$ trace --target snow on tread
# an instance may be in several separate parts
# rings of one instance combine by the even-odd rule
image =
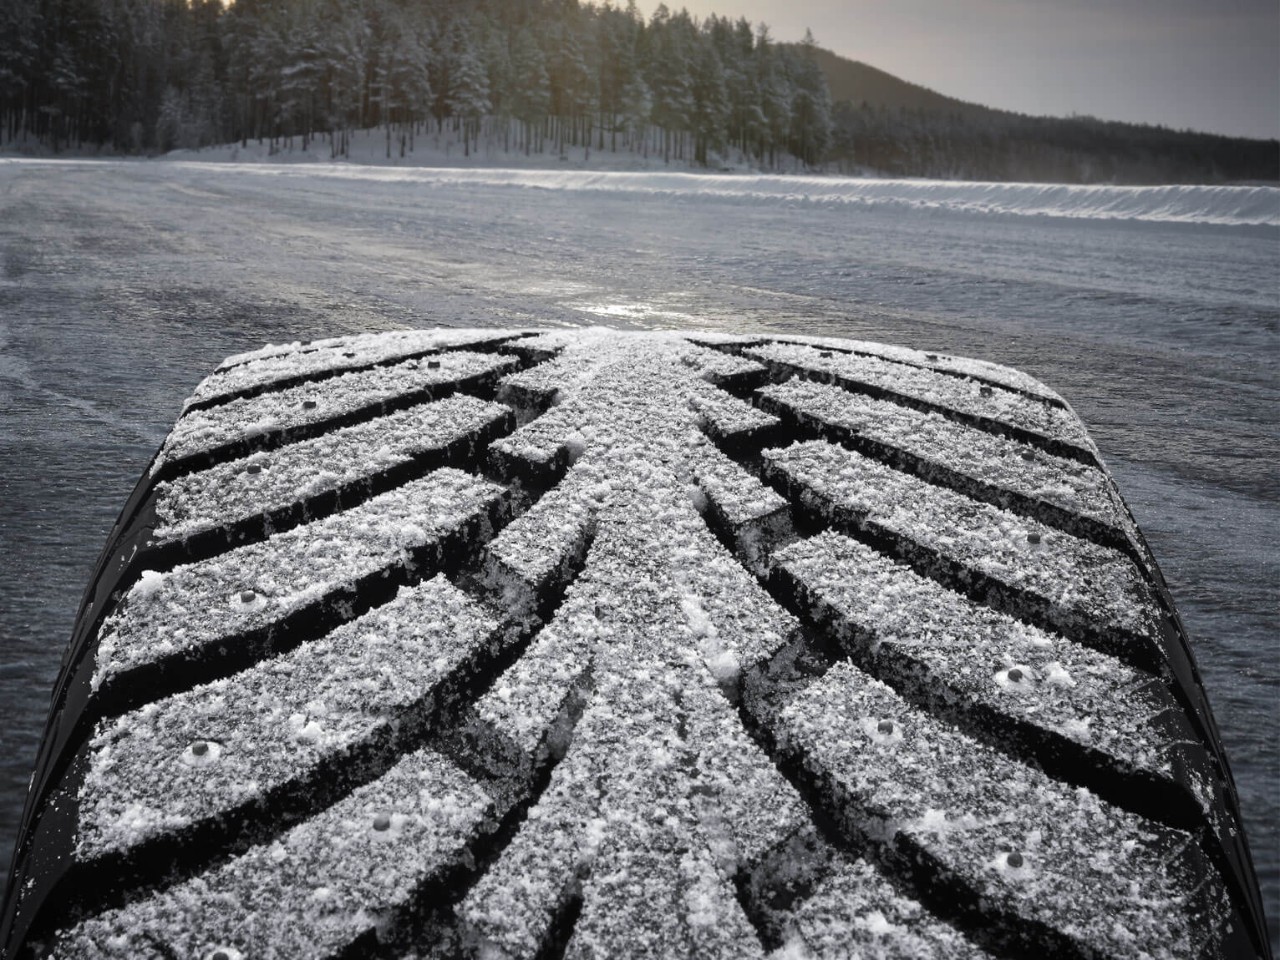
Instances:
[[[305,383],[275,392],[230,401],[184,414],[166,440],[151,469],[153,477],[195,462],[201,466],[268,446],[313,435],[333,427],[379,416],[392,410],[444,397],[464,386],[477,386],[518,365],[512,357],[460,351],[441,356],[437,361],[411,360],[389,367],[345,373],[320,383]]]
[[[1172,699],[1152,675],[1131,668],[1120,661],[976,604],[858,542],[831,532],[792,545],[774,556],[779,570],[801,595],[800,602],[817,620],[831,624],[845,647],[855,649],[901,683],[922,688],[944,715],[959,709],[980,709],[988,721],[1035,728],[1045,738],[1048,757],[1072,748],[1092,763],[1145,774],[1151,780],[1172,783],[1171,742],[1158,735],[1151,720],[1175,705]]]
[[[1094,462],[1097,454],[1081,423],[1068,409],[1027,397],[1018,392],[909,365],[858,354],[838,354],[804,345],[776,345],[746,350],[746,355],[781,371],[819,377],[856,392],[871,391],[892,400],[925,407],[961,421],[1006,431],[1018,438],[1038,442],[1052,451]]]
[[[991,955],[966,939],[956,928],[934,919],[915,901],[901,895],[865,860],[843,861],[818,883],[795,913],[795,940],[802,944],[803,955],[818,960],[842,960],[851,956],[877,957],[886,960],[915,960],[926,957],[936,960],[984,960]]]
[[[806,427],[832,433],[832,438],[857,445],[864,443],[887,453],[899,468],[911,466],[918,475],[1004,507],[1027,513],[1075,533],[1083,525],[1087,533],[1122,541],[1128,533],[1129,517],[1113,501],[1107,476],[1099,469],[1044,452],[1026,444],[957,423],[932,412],[922,412],[811,381],[793,380],[758,392],[767,409],[785,411]]]
[[[1054,947],[1086,955],[1128,954],[1139,948],[1154,957],[1175,958],[1200,955],[1206,933],[1193,920],[1203,910],[1193,839],[1108,805],[1089,792],[1052,781],[1037,769],[1010,761],[906,704],[889,688],[841,662],[787,706],[778,719],[782,751],[803,755],[821,790],[841,812],[843,828],[893,848],[890,855],[933,861],[940,875],[966,892],[956,896],[982,905],[988,920],[1008,924],[1013,938],[1022,924],[1036,922],[1055,929],[1062,939]],[[1150,910],[1158,904],[1171,913],[1157,921]]]
[[[466,860],[470,844],[491,818],[492,801],[482,789],[444,759],[426,750],[406,756],[389,773],[268,844],[260,845],[205,874],[86,921],[59,936],[53,957],[208,958],[221,952],[230,957],[260,957],[274,960],[341,955],[359,939],[372,939],[397,910],[409,908],[419,885]]]
[[[377,365],[397,362],[447,349],[451,350],[499,343],[510,338],[510,334],[494,332],[483,336],[472,332],[428,331],[405,331],[399,333],[336,339],[330,343],[312,345],[311,349],[237,358],[238,362],[229,366],[225,365],[197,386],[187,404],[187,409],[224,402],[233,397],[280,389],[283,385]]]
[[[787,336],[768,341],[707,332],[698,334],[695,341],[721,349],[739,350],[747,346],[760,346],[762,342],[793,346],[798,345],[836,353],[861,355],[947,373],[960,377],[982,380],[1061,406],[1066,406],[1061,396],[1041,382],[1021,371],[980,359],[958,357],[876,342],[817,336]]]
[[[405,468],[431,452],[444,457],[452,446],[474,439],[482,447],[484,436],[496,430],[511,417],[508,408],[467,396],[457,396],[433,403],[425,404],[273,450],[261,452],[160,484],[157,489],[157,526],[152,536],[157,544],[169,543],[272,514],[298,503],[329,495],[341,503],[341,494],[356,495],[360,487],[368,488],[378,475]]]
[[[414,588],[404,588],[393,601],[291,652],[224,679],[169,697],[102,724],[90,743],[90,765],[82,792],[77,854],[92,859],[106,852],[120,852],[157,836],[228,816],[228,811],[258,805],[294,781],[304,782],[326,763],[370,745],[378,737],[402,737],[443,699],[442,684],[503,640],[498,622],[439,576]]]
[[[1200,739],[1182,706],[1198,697],[1162,666],[1169,639],[1145,542],[1131,535],[1127,553],[1071,534],[1068,514],[1128,535],[1127,516],[1079,421],[1049,388],[992,364],[855,341],[598,330],[405,332],[266,348],[230,358],[196,391],[111,544],[114,584],[91,609],[60,685],[66,746],[40,772],[0,931],[0,946],[16,956],[226,957],[763,958],[1231,955],[1258,925],[1241,865],[1221,839],[1238,830],[1216,744]],[[143,531],[157,543],[204,542],[192,563],[152,566]]]
[[[104,621],[93,682],[95,687],[157,660],[197,655],[252,632],[268,631],[291,614],[352,588],[358,579],[415,563],[412,554],[439,543],[469,522],[485,517],[501,501],[504,489],[471,474],[445,468],[347,511],[214,558],[161,573],[144,573],[121,607]]]
[[[980,589],[993,594],[1001,588],[1024,596],[1023,605],[1054,629],[1091,640],[1130,661],[1151,666],[1159,614],[1152,591],[1128,556],[946,489],[936,487],[852,452],[823,442],[801,442],[788,448],[765,451],[769,471],[804,501],[846,527],[892,538],[917,565],[931,572],[941,568],[949,579],[971,583],[983,577]]]

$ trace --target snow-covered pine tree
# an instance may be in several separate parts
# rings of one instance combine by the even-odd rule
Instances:
[[[710,154],[723,149],[728,128],[729,106],[722,63],[715,47],[711,42],[704,41],[697,46],[692,73],[692,93],[694,105],[692,116],[695,141],[695,162],[704,166],[708,164]]]
[[[465,156],[470,156],[472,146],[476,139],[482,118],[488,114],[491,106],[489,95],[488,78],[470,26],[461,23],[455,29],[449,88],[447,96],[447,107],[462,135]]]
[[[792,94],[791,127],[789,142],[791,152],[808,166],[817,165],[830,145],[832,133],[831,107],[828,89],[814,54],[816,42],[808,29],[798,52],[789,52],[787,58],[787,70],[791,80]]]
[[[535,139],[550,109],[549,81],[544,53],[535,38],[531,27],[524,25],[515,32],[512,58],[514,83],[509,98],[512,114],[521,122],[523,147],[526,156],[532,152]],[[537,149],[541,150],[540,142]]]

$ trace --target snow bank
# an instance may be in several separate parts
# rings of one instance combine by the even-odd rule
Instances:
[[[824,206],[889,206],[986,214],[1243,226],[1280,226],[1280,188],[1265,186],[1129,186],[967,182],[747,174],[743,173],[718,175],[695,173],[428,167],[374,167],[352,164],[207,164],[183,163],[192,167],[245,170],[280,176],[317,176],[443,186],[502,186],[549,190],[669,196],[694,195],[732,200],[814,204]]]
[[[503,186],[556,191],[607,193],[674,197],[695,196],[735,201],[835,206],[897,206],[903,208],[985,214],[1208,225],[1280,227],[1280,188],[1269,186],[1219,186],[1197,185],[1130,186],[975,182],[938,180],[857,178],[817,175],[770,175],[738,171],[729,173],[673,172],[681,163],[665,169],[659,157],[575,149],[572,158],[545,154],[527,158],[517,154],[487,152],[464,160],[458,151],[431,150],[424,145],[408,157],[387,160],[365,150],[356,161],[326,162],[328,148],[271,154],[252,145],[245,149],[229,146],[171,153],[162,162],[201,173],[238,171],[289,177],[316,177],[436,186]],[[0,167],[16,164],[146,164],[141,160],[35,159],[0,157]]]

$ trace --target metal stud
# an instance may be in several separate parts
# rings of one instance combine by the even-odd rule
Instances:
[[[893,733],[894,729],[894,725],[892,721],[888,719],[880,720],[877,726],[877,729],[880,733],[888,735]]]
[[[980,389],[980,395],[985,397],[989,397],[993,395],[993,389],[988,386],[981,386]]]
[[[825,358],[829,358],[833,356],[832,351],[820,351],[818,356]]]
[[[1023,451],[1021,455],[1023,460],[1027,461],[1031,461],[1035,459],[1035,455],[1030,451]]]
[[[391,819],[389,815],[385,814],[379,814],[374,818],[372,826],[374,830],[380,832],[384,832],[390,829],[391,825]]]
[[[244,590],[240,593],[239,598],[242,603],[250,603],[254,601],[256,597],[254,590]]]
[[[190,750],[193,755],[199,757],[205,756],[209,751],[209,744],[204,741],[195,741],[190,745]]]
[[[929,361],[935,361],[938,359],[938,355],[934,354],[925,354],[925,359]]]
[[[255,475],[260,474],[262,470],[262,465],[258,463],[252,463],[247,466],[246,471],[248,474]]]
[[[316,401],[307,399],[303,401],[302,406],[304,410],[308,410],[315,409],[317,405]]]
[[[1019,668],[1015,667],[1008,670],[1007,676],[1010,681],[1015,683],[1020,682],[1023,678],[1023,673]]]
[[[1024,859],[1020,853],[1016,851],[1014,851],[1007,854],[1006,861],[1009,867],[1016,869],[1021,868],[1024,863]]]
[[[1043,538],[1039,532],[1029,532],[1027,535],[1027,541],[1032,544],[1039,544]]]
[[[429,360],[427,364],[428,369],[437,369],[441,367],[441,362],[438,360]]]

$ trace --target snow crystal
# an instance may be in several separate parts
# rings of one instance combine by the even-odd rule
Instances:
[[[165,577],[163,573],[151,570],[144,570],[139,575],[138,580],[129,591],[130,598],[140,600],[153,597],[163,589],[165,584]]]

